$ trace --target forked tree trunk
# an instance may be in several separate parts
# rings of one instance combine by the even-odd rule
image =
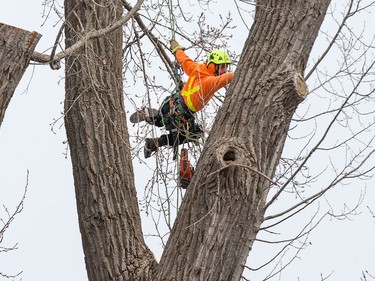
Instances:
[[[156,280],[239,280],[248,255],[264,217],[266,197],[272,185],[268,178],[272,178],[279,161],[293,113],[306,94],[307,89],[302,78],[309,55],[330,1],[326,0],[258,0],[254,22],[226,98],[213,127],[200,159],[193,179],[186,194],[162,258]]]
[[[79,222],[88,276],[89,280],[105,281],[116,280],[150,280],[151,269],[155,262],[152,254],[145,245],[141,228],[137,197],[135,189],[132,162],[129,146],[129,139],[124,110],[122,86],[122,30],[120,28],[104,36],[89,41],[79,51],[66,59],[66,81],[65,122],[72,161]],[[67,20],[65,33],[67,48],[72,45],[87,32],[101,29],[120,19],[122,12],[121,1],[85,1],[65,0],[65,11]]]
[[[0,24],[0,127],[4,118],[5,112],[17,86],[19,83],[25,71],[29,64],[31,56],[41,36],[41,35],[36,32],[31,32],[1,23]]]
[[[281,154],[291,118],[298,104],[304,99],[307,90],[302,78],[309,55],[330,1],[326,0],[258,0],[254,24],[251,30],[233,81],[201,156],[192,182],[186,194],[159,266],[155,266],[155,261],[143,241],[134,183],[122,94],[121,55],[122,34],[120,30],[89,42],[75,55],[66,59],[66,86],[65,119],[68,139],[71,150],[79,220],[89,280],[239,280],[248,254],[264,217],[264,208],[273,175]],[[67,19],[66,40],[67,48],[75,43],[82,33],[106,26],[121,16],[120,1],[81,1],[65,0],[65,10]]]

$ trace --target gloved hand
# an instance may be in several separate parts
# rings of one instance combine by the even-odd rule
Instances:
[[[177,50],[181,49],[182,50],[186,49],[180,45],[179,44],[176,40],[172,39],[170,41],[170,49],[173,55],[174,54],[175,54]]]

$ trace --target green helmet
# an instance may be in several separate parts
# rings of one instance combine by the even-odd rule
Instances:
[[[210,62],[217,64],[230,64],[231,62],[229,55],[225,52],[217,49],[215,50],[213,50],[209,55],[207,60],[207,64],[212,63]]]

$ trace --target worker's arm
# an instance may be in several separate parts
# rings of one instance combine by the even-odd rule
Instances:
[[[190,57],[181,49],[180,49],[175,52],[175,54],[176,58],[180,64],[185,73],[189,76],[191,76],[192,73],[195,68],[196,68],[197,64],[197,63],[190,59]]]
[[[208,89],[210,93],[215,92],[218,90],[231,82],[233,78],[233,72],[228,72],[219,76],[211,77],[208,79],[207,80],[205,87],[207,87],[207,91]]]
[[[218,83],[220,88],[228,84],[232,81],[233,77],[233,72],[228,72],[226,73],[225,73],[217,77],[218,81],[217,83]]]
[[[185,48],[178,43],[175,39],[171,39],[173,40],[170,40],[170,47],[172,54],[174,54],[179,63],[184,71],[190,77],[197,64],[187,56],[185,52],[184,53]]]

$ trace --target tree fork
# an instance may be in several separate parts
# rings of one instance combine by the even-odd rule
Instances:
[[[38,32],[31,32],[2,23],[0,23],[0,128],[4,118],[5,112],[13,95],[16,88],[29,64],[31,56],[41,36]]]
[[[255,19],[244,48],[232,82],[228,90],[222,107],[219,111],[196,168],[195,174],[186,193],[159,265],[158,274],[154,280],[239,280],[249,251],[264,220],[265,206],[269,190],[273,184],[272,179],[279,161],[292,117],[297,107],[307,94],[307,87],[303,77],[307,61],[330,1],[326,0],[313,0],[309,1],[295,0],[257,0]]]

